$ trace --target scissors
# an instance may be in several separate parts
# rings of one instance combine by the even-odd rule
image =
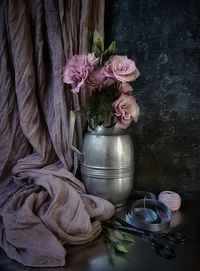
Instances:
[[[131,233],[136,234],[151,242],[151,244],[155,251],[158,255],[167,259],[171,259],[175,257],[176,255],[175,248],[174,250],[174,245],[179,244],[183,244],[186,240],[186,239],[182,233],[178,232],[166,232],[158,233],[150,232],[136,228],[124,220],[116,216],[114,216],[112,222],[110,226],[118,229],[123,231],[127,231]],[[107,226],[109,226],[109,222],[108,224],[106,223]],[[162,240],[168,241],[167,243]]]

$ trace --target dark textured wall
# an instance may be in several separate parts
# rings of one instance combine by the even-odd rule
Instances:
[[[200,0],[106,0],[106,6],[105,28],[106,42],[116,40],[118,47],[118,54],[126,54],[130,58],[134,59],[141,73],[139,79],[134,83],[135,93],[138,103],[141,108],[141,116],[137,124],[131,128],[135,147],[136,170],[135,175],[135,189],[142,189],[157,192],[161,190],[172,189],[179,192],[186,197],[199,197],[200,187]]]

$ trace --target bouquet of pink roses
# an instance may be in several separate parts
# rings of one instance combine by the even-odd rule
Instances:
[[[81,107],[79,113],[87,117],[93,128],[97,125],[111,126],[117,123],[119,127],[125,129],[134,121],[136,123],[140,114],[140,109],[133,94],[133,90],[129,82],[136,80],[140,73],[137,68],[134,61],[130,60],[125,56],[115,55],[116,49],[116,43],[112,42],[108,49],[104,51],[104,42],[102,37],[95,31],[91,39],[92,45],[92,53],[75,55],[67,62],[64,68],[64,73],[63,78],[64,82],[72,86],[71,91],[74,93],[78,93],[85,86],[90,93],[89,98],[85,106]]]

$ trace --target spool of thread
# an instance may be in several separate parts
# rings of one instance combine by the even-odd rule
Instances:
[[[158,199],[158,200],[166,205],[172,212],[176,211],[180,208],[181,204],[181,198],[179,194],[175,192],[171,191],[163,191],[159,194]]]
[[[181,222],[182,220],[182,216],[180,212],[181,211],[175,211],[177,212],[173,212],[173,214],[172,219],[170,223],[170,227],[174,227],[178,226]]]

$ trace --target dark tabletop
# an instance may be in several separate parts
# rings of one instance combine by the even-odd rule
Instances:
[[[25,267],[7,257],[3,250],[0,250],[0,271],[9,270],[15,271],[19,270],[21,271],[26,270],[33,271],[37,270],[40,271],[44,270],[69,271],[112,271],[110,270],[142,271],[200,271],[200,200],[185,200],[182,204],[180,211],[175,213],[169,230],[181,232],[186,236],[187,240],[185,244],[176,246],[176,257],[169,260],[163,258],[156,254],[149,241],[145,240],[138,236],[134,236],[135,244],[129,247],[129,252],[126,258],[109,252],[104,243],[101,237],[89,244],[82,246],[75,246],[68,248],[66,263],[67,263],[66,267],[58,268],[35,268]],[[123,209],[118,211],[119,216],[123,216]]]

